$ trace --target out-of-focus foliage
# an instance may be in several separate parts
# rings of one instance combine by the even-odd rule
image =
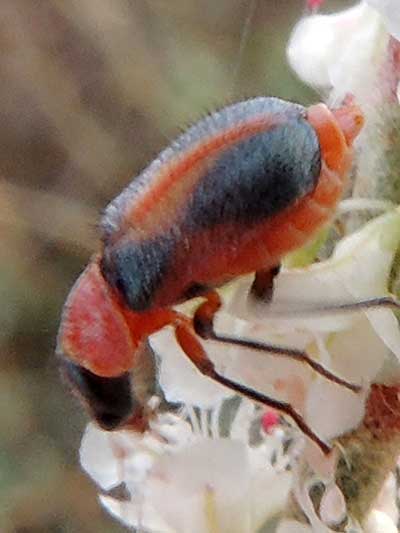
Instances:
[[[77,404],[68,396],[59,381],[53,353],[60,311],[69,287],[97,245],[96,222],[103,206],[184,126],[216,106],[245,96],[271,94],[306,103],[314,98],[290,73],[285,60],[285,46],[290,30],[303,11],[303,1],[257,0],[244,47],[240,44],[246,18],[251,8],[251,0],[50,0],[43,2],[28,0],[1,0],[0,41],[0,402],[0,525],[1,533],[110,532],[123,530],[100,510],[94,488],[78,467],[77,451],[85,419]],[[339,2],[330,2],[328,8],[336,9]]]

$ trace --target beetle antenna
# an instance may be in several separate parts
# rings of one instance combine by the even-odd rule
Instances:
[[[305,317],[317,314],[332,315],[330,314],[353,312],[362,311],[384,308],[400,311],[400,301],[390,294],[386,296],[371,297],[350,302],[328,302],[320,304],[313,302],[282,302],[278,305],[274,305],[269,308],[267,304],[263,309],[264,316],[289,318],[294,317]]]

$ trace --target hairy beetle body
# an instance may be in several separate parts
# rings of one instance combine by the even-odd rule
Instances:
[[[193,287],[216,287],[238,275],[274,266],[284,254],[306,242],[317,228],[328,219],[341,194],[343,173],[340,168],[329,169],[321,152],[318,130],[309,122],[306,108],[272,98],[258,98],[231,106],[206,118],[183,135],[140,175],[108,207],[102,222],[104,249],[101,265],[105,278],[120,291],[131,309],[138,311],[174,304],[190,295]],[[342,150],[339,159],[346,159],[348,150],[338,126],[336,142]],[[319,112],[327,115],[326,119],[334,122],[334,116],[325,108]]]
[[[112,429],[126,422],[130,405],[136,414],[136,426],[144,420],[134,395],[129,393],[131,379],[129,371],[138,364],[144,344],[149,335],[167,325],[172,325],[181,348],[202,373],[237,392],[288,414],[326,452],[328,448],[289,405],[264,396],[224,377],[216,371],[197,336],[249,347],[300,359],[330,380],[356,391],[358,386],[345,382],[302,353],[245,340],[218,336],[213,327],[213,317],[222,304],[214,288],[241,274],[256,272],[255,285],[259,294],[267,294],[274,274],[283,256],[308,241],[330,218],[341,195],[351,160],[353,141],[362,127],[363,117],[357,105],[349,104],[331,112],[323,103],[307,108],[274,98],[256,98],[230,106],[210,115],[191,128],[169,147],[122,192],[106,209],[101,225],[102,247],[73,287],[64,308],[57,349],[64,363],[64,373],[75,391],[87,405],[93,417],[104,427]],[[171,306],[198,294],[205,298],[192,319],[177,312]],[[114,393],[119,387],[124,393],[120,405],[113,403]]]

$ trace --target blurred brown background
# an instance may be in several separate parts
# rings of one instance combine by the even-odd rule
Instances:
[[[118,532],[123,530],[98,507],[95,487],[78,467],[78,448],[86,417],[61,386],[53,356],[60,311],[72,283],[97,245],[96,224],[100,211],[114,195],[186,125],[214,107],[242,97],[268,94],[307,103],[315,97],[290,74],[285,58],[285,45],[292,26],[303,12],[303,1],[197,0],[0,0],[0,397],[0,533]],[[240,53],[244,25],[252,7],[256,9]],[[325,6],[332,11],[345,2],[330,2]]]

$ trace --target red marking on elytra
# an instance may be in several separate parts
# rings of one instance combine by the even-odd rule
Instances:
[[[224,130],[216,135],[197,143],[185,156],[179,159],[174,159],[169,162],[160,170],[158,178],[152,188],[145,193],[139,202],[132,206],[128,207],[125,215],[132,226],[138,225],[142,224],[145,217],[151,215],[152,207],[157,205],[160,200],[175,184],[181,180],[182,175],[189,173],[200,163],[206,159],[219,152],[222,148],[226,149],[235,143],[251,135],[265,130],[273,125],[277,125],[285,119],[281,116],[277,116],[273,122],[270,117],[256,116],[249,121]]]

